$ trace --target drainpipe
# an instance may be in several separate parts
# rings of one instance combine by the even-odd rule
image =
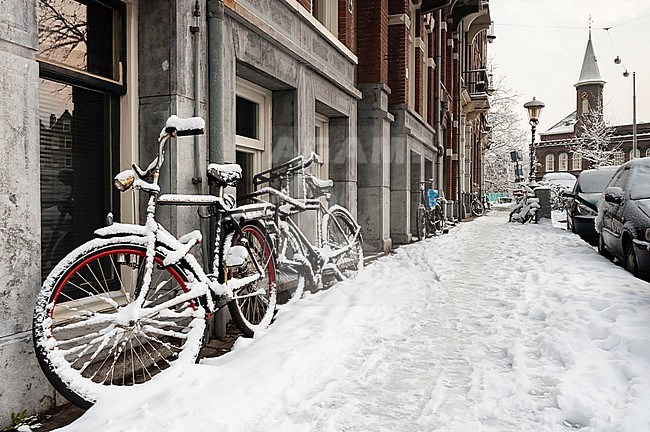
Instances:
[[[223,90],[222,86],[223,80],[223,57],[222,53],[223,39],[224,5],[223,0],[207,0],[206,4],[207,12],[207,52],[208,74],[208,103],[209,107],[208,114],[208,161],[214,163],[223,163],[223,139],[224,123]],[[214,241],[217,232],[216,217],[211,217],[210,222],[210,234],[207,241],[210,252],[207,256],[210,263],[204,268],[209,269],[214,260],[216,245]],[[221,312],[216,314],[212,323],[211,334],[216,337],[224,336],[226,332],[226,322],[224,314]],[[216,185],[210,184],[210,194],[214,195],[218,194]]]
[[[215,163],[223,163],[223,138],[224,118],[223,95],[222,83],[223,81],[223,55],[222,57],[223,36],[224,4],[222,0],[207,0],[208,18],[208,85],[209,111],[208,115],[209,125],[209,161]]]
[[[208,50],[207,56],[208,64],[208,99],[209,103],[208,120],[209,129],[208,136],[208,158],[210,163],[223,163],[223,138],[224,120],[223,91],[222,87],[223,77],[223,58],[222,54],[223,36],[224,4],[222,0],[207,0]],[[217,228],[212,221],[210,231],[212,235],[208,238],[213,239]],[[218,192],[215,185],[210,185],[210,194],[216,195]],[[211,247],[210,262],[213,262],[214,246],[213,242],[209,242]]]
[[[194,19],[194,25],[189,27],[194,39],[194,106],[193,115],[196,117],[200,116],[201,87],[200,72],[200,20],[201,14],[199,1],[196,0],[193,13]],[[199,135],[194,135],[194,175],[191,182],[196,186],[197,193],[202,193],[201,151]],[[201,246],[204,268],[208,268],[209,260],[208,242],[203,241]],[[209,234],[204,226],[203,219],[200,219],[200,228],[203,238],[207,238]]]
[[[462,79],[463,63],[461,56],[463,53],[463,40],[462,23],[462,19],[457,28],[458,34],[458,51],[457,69],[458,75],[456,97],[457,100],[455,101],[457,117],[457,136],[458,140],[457,175],[458,175],[457,182],[458,206],[459,206],[458,217],[459,222],[463,220],[463,195],[461,190],[462,180],[462,169],[464,165],[464,161],[461,161],[460,152],[461,154],[461,138],[464,134],[464,129],[461,124],[462,115],[461,106]]]
[[[442,36],[442,8],[437,13],[437,20],[438,24],[437,28],[436,65],[436,91],[437,95],[436,104],[436,108],[435,127],[439,156],[437,159],[437,170],[439,183],[438,188],[444,192],[444,170],[445,150],[441,143],[441,124],[442,94],[441,90],[442,70],[442,55],[441,57],[442,44],[441,40]],[[442,153],[439,151],[442,147]]]

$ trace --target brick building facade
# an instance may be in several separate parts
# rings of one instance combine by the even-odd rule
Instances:
[[[581,132],[581,120],[584,116],[593,113],[602,117],[603,103],[603,94],[606,81],[601,77],[590,32],[579,79],[575,85],[576,93],[576,110],[546,131],[540,134],[540,141],[537,147],[536,154],[538,163],[537,176],[538,181],[544,174],[552,172],[568,172],[577,176],[584,170],[591,168],[589,161],[583,159],[571,151],[572,142]],[[611,126],[612,132],[609,148],[613,149],[618,145],[618,149],[614,154],[613,165],[619,165],[633,158],[633,126],[629,124]],[[637,127],[637,157],[650,157],[650,123],[639,123]]]

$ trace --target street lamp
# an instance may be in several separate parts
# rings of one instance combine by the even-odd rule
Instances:
[[[636,73],[634,70],[632,73],[633,99],[633,121],[632,125],[633,129],[633,140],[632,153],[629,159],[633,159],[637,157],[637,133],[636,110]],[[618,55],[614,60],[615,65],[623,63]],[[631,75],[626,68],[623,74],[624,77],[628,77]]]
[[[532,138],[530,150],[530,181],[535,180],[536,174],[536,149],[535,134],[537,123],[538,125],[542,109],[546,105],[541,101],[537,100],[534,96],[532,100],[524,104],[524,108],[526,108],[528,113],[529,123],[531,126]]]

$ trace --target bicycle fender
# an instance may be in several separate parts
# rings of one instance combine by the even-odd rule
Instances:
[[[117,223],[95,230],[94,234],[98,237],[103,238],[117,238],[129,236],[144,238],[148,235],[148,231],[146,227],[142,225]],[[162,226],[158,225],[158,229],[156,235],[157,245],[163,247],[165,252],[165,256],[174,255],[173,260],[165,263],[165,265],[175,264],[187,254],[189,250],[184,250],[186,245],[181,243],[165,230]],[[181,249],[182,253],[174,253]]]
[[[352,215],[349,210],[344,207],[337,204],[329,207],[328,210],[330,213],[334,213],[335,211],[339,211],[346,214],[349,217],[350,221],[356,226],[354,227],[358,229],[360,226],[356,221],[356,220]]]

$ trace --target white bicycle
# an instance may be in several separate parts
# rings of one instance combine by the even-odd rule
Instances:
[[[321,199],[322,196],[329,203],[333,185],[332,180],[322,180],[304,171],[319,159],[313,152],[309,157],[298,156],[285,163],[255,175],[253,181],[255,187],[264,186],[244,198],[252,198],[267,204],[271,201],[273,212],[267,214],[261,219],[272,240],[274,265],[277,283],[279,301],[284,302],[292,298],[299,298],[306,286],[315,289],[322,288],[324,278],[343,280],[353,277],[364,265],[361,231],[360,227],[348,210],[338,205],[326,206]],[[311,213],[316,219],[316,238],[312,241],[293,217],[303,213]],[[261,196],[268,196],[267,200],[262,200]]]
[[[50,273],[40,290],[34,313],[33,334],[36,356],[47,378],[62,395],[79,407],[88,408],[103,394],[148,381],[161,372],[196,361],[202,346],[207,316],[227,304],[234,321],[246,336],[251,336],[259,328],[269,324],[275,311],[276,287],[270,240],[259,224],[234,218],[235,198],[224,193],[225,186],[234,186],[241,177],[241,168],[237,165],[209,164],[208,175],[218,186],[218,196],[160,194],[158,181],[166,144],[173,137],[203,133],[204,121],[199,118],[183,119],[173,116],[168,119],[159,139],[158,155],[145,170],[133,164],[133,169],[122,172],[114,179],[118,190],[138,189],[149,194],[145,225],[111,224],[96,231],[96,238],[71,251]],[[202,238],[198,230],[176,239],[155,220],[157,205],[206,206],[217,219],[215,241],[216,247],[212,273],[206,274],[190,251]]]

